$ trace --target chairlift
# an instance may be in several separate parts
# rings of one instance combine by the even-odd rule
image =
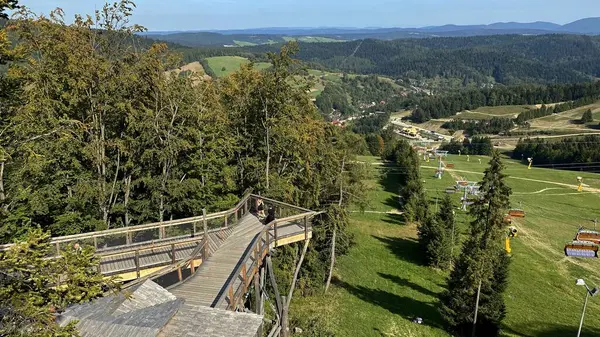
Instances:
[[[463,181],[456,181],[457,185],[457,186],[464,187],[469,185],[469,182],[465,180],[461,180]]]
[[[564,249],[565,255],[571,257],[594,258],[598,258],[598,245],[590,242],[584,241],[573,241],[566,244]]]
[[[521,209],[513,209],[509,210],[509,215],[512,217],[524,218],[525,216],[525,211]]]
[[[600,232],[590,230],[580,229],[576,235],[575,240],[580,241],[590,242],[596,244],[600,244]]]
[[[445,189],[445,193],[450,194],[454,194],[458,191],[453,187],[449,187]]]

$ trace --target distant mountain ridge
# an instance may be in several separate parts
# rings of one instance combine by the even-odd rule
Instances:
[[[165,41],[178,43],[189,47],[210,46],[244,46],[277,43],[293,39],[306,40],[315,38],[314,42],[327,42],[366,39],[372,39],[389,40],[405,38],[448,37],[459,37],[514,34],[521,35],[564,34],[593,35],[600,35],[600,16],[578,20],[564,25],[540,21],[528,23],[510,22],[500,22],[484,25],[455,25],[451,24],[418,28],[351,28],[329,27],[283,27],[222,30],[175,32],[147,32],[142,34],[148,37]]]

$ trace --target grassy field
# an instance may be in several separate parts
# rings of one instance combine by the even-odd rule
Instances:
[[[228,75],[238,70],[242,64],[251,63],[248,59],[242,57],[234,56],[221,56],[217,57],[211,57],[206,59],[210,68],[214,72],[217,77],[223,77]],[[255,64],[255,68],[260,70],[268,68],[271,66],[269,63],[259,62]]]
[[[317,37],[309,36],[291,37],[287,36],[282,38],[286,41],[297,41],[310,43],[319,42],[345,42],[346,40],[335,39],[326,37]]]
[[[511,105],[509,106],[483,107],[478,108],[474,110],[470,110],[464,111],[457,115],[456,118],[463,119],[489,119],[495,117],[515,118],[518,114],[529,109],[535,108],[535,106],[521,105]]]
[[[596,102],[596,103],[556,114],[536,119],[531,122],[531,129],[535,130],[540,129],[547,130],[545,129],[565,130],[582,131],[591,130],[590,126],[597,126],[600,118],[600,102]],[[577,123],[581,118],[584,112],[589,109],[592,110],[595,121],[586,125]]]
[[[371,187],[369,213],[352,213],[351,229],[357,241],[349,255],[338,258],[335,285],[326,296],[299,298],[293,303],[292,313],[304,317],[326,317],[327,326],[339,336],[449,336],[442,328],[442,322],[437,310],[437,296],[444,289],[446,273],[423,266],[417,246],[415,225],[403,224],[396,215],[384,213],[396,207],[394,176],[393,168],[371,164],[376,158],[363,157],[358,159],[378,168],[370,181],[366,181]],[[559,337],[575,335],[586,290],[574,284],[576,278],[585,278],[589,285],[600,286],[600,261],[569,258],[565,257],[563,251],[564,243],[572,239],[580,225],[594,225],[588,220],[600,216],[600,175],[596,174],[535,168],[529,171],[523,163],[506,159],[508,182],[513,190],[512,205],[526,210],[527,218],[515,220],[520,235],[511,242],[513,250],[508,289],[505,294],[507,316],[503,323],[503,336]],[[455,179],[480,180],[488,161],[486,157],[471,156],[468,163],[465,156],[450,156],[446,161],[455,164],[455,169],[466,172],[446,172],[441,180],[433,178],[435,163],[423,163],[422,174],[434,210],[436,197],[443,197],[445,188],[454,184]],[[600,300],[593,298],[589,302],[582,336],[600,336]],[[469,215],[457,209],[458,227],[464,238],[468,225]],[[589,190],[580,193],[575,190],[577,175],[583,176]],[[424,326],[410,322],[415,315],[424,318]],[[452,195],[455,205],[459,207],[459,195]]]

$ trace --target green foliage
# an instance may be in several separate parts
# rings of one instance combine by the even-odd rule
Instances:
[[[514,127],[514,123],[512,119],[508,118],[501,118],[495,117],[488,120],[466,120],[456,119],[444,123],[441,127],[452,130],[464,130],[468,135],[489,134],[496,134],[509,131]]]
[[[461,111],[474,109],[485,106],[492,106],[536,104],[552,103],[568,101],[562,104],[558,104],[553,108],[541,107],[543,108],[521,112],[515,122],[521,124],[530,119],[540,117],[554,113],[568,110],[594,102],[600,94],[600,84],[596,82],[591,83],[582,83],[542,86],[524,85],[507,87],[501,86],[490,88],[465,90],[443,95],[424,97],[418,101],[418,108],[413,111],[411,117],[413,121],[421,123],[434,118],[440,118],[452,116]]]
[[[454,139],[453,139],[448,143],[442,144],[439,149],[443,151],[448,151],[452,154],[460,154],[458,153],[473,155],[490,155],[493,150],[493,146],[490,137],[475,136],[470,139],[465,138],[463,142],[460,142]]]
[[[398,170],[397,174],[398,178],[397,183],[398,184],[400,204],[404,210],[404,217],[410,222],[424,223],[428,217],[428,204],[425,196],[424,189],[420,174],[420,160],[416,152],[406,140],[400,140],[395,143],[395,147],[391,150],[386,159],[396,163]]]
[[[519,114],[515,121],[518,124],[525,124],[525,121],[532,119],[541,117],[548,116],[554,113],[558,113],[574,109],[576,108],[594,103],[598,98],[599,93],[597,92],[591,91],[584,94],[585,96],[564,103],[556,104],[552,107],[547,107],[546,105],[542,105],[539,109],[535,109],[523,112]]]
[[[593,118],[592,111],[589,109],[585,111],[581,118],[581,122],[584,123],[589,123],[593,122]]]
[[[503,35],[488,36],[418,39],[405,39],[386,41],[369,39],[335,43],[303,43],[298,57],[305,61],[315,63],[322,67],[343,72],[365,74],[379,74],[399,78],[407,77],[412,79],[433,78],[452,79],[460,86],[467,76],[470,82],[479,87],[491,83],[513,84],[530,83],[563,83],[589,81],[598,73],[598,57],[596,50],[598,41],[595,37],[555,34],[531,36]],[[258,54],[276,49],[277,45],[272,46],[264,45],[235,50],[222,48],[205,51],[189,50],[190,56],[199,53],[223,53],[231,55],[244,54]]]
[[[369,152],[374,156],[382,156],[385,149],[385,143],[381,135],[377,134],[367,134],[365,137]]]
[[[352,126],[352,130],[357,133],[360,134],[378,133],[382,131],[383,127],[389,123],[390,117],[390,113],[377,113],[370,116],[363,116],[362,118],[355,120]]]
[[[55,249],[50,243],[50,235],[40,230],[34,230],[27,233],[24,241],[18,243],[0,255],[0,311],[2,318],[0,322],[0,334],[11,336],[77,336],[73,323],[61,328],[54,321],[54,314],[62,311],[70,304],[87,302],[118,286],[113,279],[106,279],[97,272],[99,261],[90,247],[80,248],[69,246],[65,248],[60,258],[47,258],[53,255]]]
[[[494,336],[498,335],[500,324],[505,315],[505,308],[503,293],[506,287],[506,281],[509,261],[502,247],[502,241],[505,225],[503,219],[506,210],[510,205],[508,200],[512,190],[505,183],[506,176],[503,172],[504,166],[501,161],[498,152],[494,152],[488,167],[485,171],[480,190],[482,198],[474,203],[471,209],[471,213],[474,219],[471,223],[470,232],[448,281],[448,289],[441,297],[441,306],[440,311],[444,319],[450,327],[462,336],[469,336],[472,326],[478,287],[481,285],[481,292],[477,325],[478,336]]]
[[[344,116],[351,116],[359,111],[351,105],[348,99],[348,96],[341,86],[329,82],[325,87],[321,94],[316,99],[315,103],[321,112],[328,116],[335,112],[334,111]]]
[[[440,209],[438,213],[434,215],[428,215],[426,219],[417,227],[419,239],[419,244],[424,254],[426,262],[430,266],[444,270],[450,268],[453,260],[454,232],[455,227],[454,220],[454,212],[451,200],[447,194],[442,201]]]
[[[600,137],[596,135],[591,135],[582,137],[566,137],[557,141],[555,140],[541,138],[523,139],[519,141],[512,155],[514,159],[534,158],[534,164],[542,165],[557,164],[556,168],[570,170],[586,170],[595,171],[595,163],[600,161],[600,152],[597,145],[600,141]]]

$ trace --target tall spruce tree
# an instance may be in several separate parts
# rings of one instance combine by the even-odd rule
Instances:
[[[423,250],[428,265],[442,269],[449,269],[452,263],[453,255],[454,233],[454,217],[451,200],[447,194],[442,201],[440,209],[437,214],[428,216],[418,228],[419,234],[419,242]]]
[[[470,211],[474,218],[471,224],[469,236],[462,248],[462,252],[449,278],[447,291],[441,296],[441,314],[450,327],[461,336],[471,336],[478,288],[481,287],[477,323],[477,336],[497,336],[500,324],[505,315],[505,306],[502,295],[506,287],[509,260],[502,248],[502,241],[504,225],[503,220],[504,211],[509,207],[509,197],[512,191],[505,182],[506,175],[502,173],[504,167],[498,153],[494,152],[481,184],[480,191],[482,198],[475,203]]]

